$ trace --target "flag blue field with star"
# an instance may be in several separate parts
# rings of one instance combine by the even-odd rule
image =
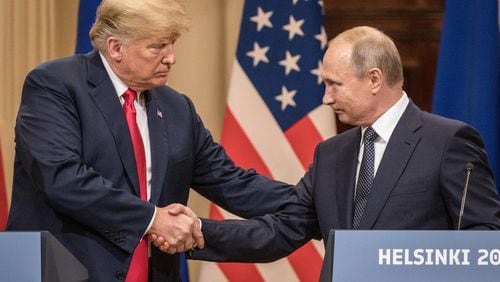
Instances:
[[[284,132],[304,116],[321,104],[324,87],[322,82],[319,78],[323,53],[327,43],[326,34],[323,27],[321,1],[295,1],[273,0],[266,1],[252,0],[246,0],[237,51],[237,59],[277,121]]]

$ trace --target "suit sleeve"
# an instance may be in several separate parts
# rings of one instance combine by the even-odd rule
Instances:
[[[287,184],[279,181],[272,180],[262,175],[257,174],[253,169],[245,170],[236,166],[219,144],[214,141],[210,133],[204,126],[200,118],[197,114],[190,100],[186,97],[188,102],[191,107],[192,117],[195,123],[195,148],[194,165],[192,177],[192,187],[203,196],[230,212],[244,218],[248,218],[275,212],[283,205],[290,201],[293,193],[293,186]]]
[[[106,238],[124,250],[132,252],[150,221],[154,212],[154,206],[141,200],[123,189],[119,189],[109,180],[84,163],[82,159],[82,148],[81,143],[83,131],[80,125],[79,116],[72,90],[51,72],[43,68],[38,68],[29,74],[24,85],[22,99],[16,124],[16,157],[22,164],[22,168],[31,179],[34,187],[44,195],[44,200],[56,211],[87,227]],[[110,146],[113,144],[103,144],[103,146]]]
[[[206,244],[204,249],[195,251],[191,255],[191,259],[196,259],[213,261],[236,262],[256,262],[260,263],[273,261],[285,257],[312,239],[320,239],[319,230],[316,216],[310,208],[296,203],[288,203],[279,212],[246,220],[226,220],[222,221],[208,220],[203,220],[203,226],[202,231],[205,237]]]
[[[204,260],[234,262],[270,262],[285,257],[312,239],[321,239],[318,221],[312,197],[313,178],[315,165],[313,164],[310,169],[293,190],[289,200],[282,204],[277,212],[246,220],[226,220],[222,221],[204,220],[202,229],[206,242],[205,249],[192,252],[190,258]]]
[[[457,130],[451,139],[443,156],[441,172],[441,184],[443,196],[452,215],[453,224],[457,225],[466,176],[465,165],[470,162],[474,167],[470,176],[469,184],[464,213],[462,220],[462,229],[500,229],[500,203],[497,190],[492,172],[489,166],[484,145],[479,135],[474,129],[469,126],[464,125]]]

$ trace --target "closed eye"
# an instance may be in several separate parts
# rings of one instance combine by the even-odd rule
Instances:
[[[324,79],[325,84],[328,86],[340,86],[343,84],[341,83],[340,82],[329,79]]]
[[[146,47],[151,50],[153,53],[157,54],[161,52],[165,49],[169,47],[169,46],[174,44],[175,42],[175,40],[172,41],[156,43],[151,44]]]

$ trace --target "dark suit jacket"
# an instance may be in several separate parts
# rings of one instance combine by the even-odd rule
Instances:
[[[484,144],[475,130],[464,123],[423,112],[410,102],[392,134],[375,177],[359,229],[456,229],[463,188],[466,177],[465,166],[469,161],[474,164],[462,224],[464,229],[500,229],[500,203],[492,173],[488,165]],[[327,238],[330,229],[352,229],[353,201],[357,162],[361,133],[360,128],[354,128],[317,145],[314,161],[309,170],[297,186],[293,202],[283,207],[278,213],[246,221],[217,222],[206,220],[203,225],[207,248],[194,253],[193,258],[228,261],[269,261],[285,256],[312,238]]]
[[[289,186],[260,176],[253,171],[245,171],[235,166],[220,146],[213,141],[209,132],[203,125],[190,100],[167,86],[145,91],[150,139],[152,163],[151,198],[149,203],[138,199],[138,183],[132,143],[122,109],[114,88],[97,51],[84,55],[77,55],[43,64],[31,72],[26,79],[16,125],[16,151],[12,200],[7,230],[48,230],[66,246],[89,270],[91,281],[111,281],[125,277],[131,258],[131,254],[151,220],[155,206],[165,206],[171,203],[187,203],[189,186],[229,211],[244,217],[248,217],[275,211],[278,203],[290,198],[292,192]],[[153,277],[155,281],[173,281],[179,279],[179,256],[161,253],[153,247],[152,254]],[[252,203],[263,203],[256,206]]]

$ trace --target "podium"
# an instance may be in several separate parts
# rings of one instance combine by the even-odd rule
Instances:
[[[88,281],[89,277],[87,269],[53,236],[46,230],[41,232],[0,232],[0,281],[13,282],[73,282]]]
[[[367,281],[468,281],[500,281],[500,231],[396,231],[374,230],[331,230],[329,236],[320,277],[320,282]]]

